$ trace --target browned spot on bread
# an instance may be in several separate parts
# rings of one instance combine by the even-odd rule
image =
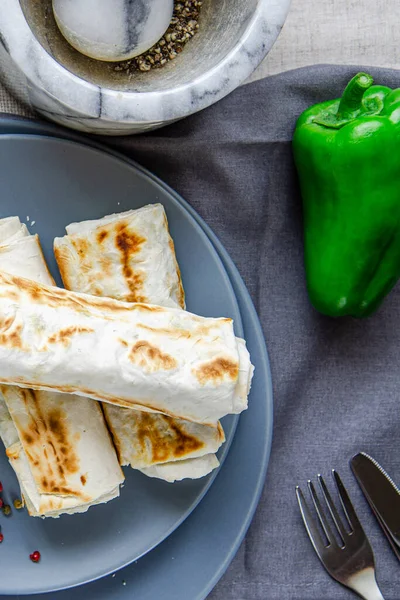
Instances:
[[[71,487],[66,486],[62,486],[56,485],[54,481],[49,482],[49,488],[51,488],[52,492],[53,493],[62,495],[67,496],[75,495],[80,496],[82,500],[86,500],[86,501],[90,500],[89,498],[84,496],[81,494],[76,490]]]
[[[226,379],[236,381],[239,374],[239,364],[229,359],[221,358],[217,358],[212,361],[204,364],[192,371],[200,383],[204,385],[209,382],[214,383],[222,382]]]
[[[177,297],[179,305],[182,309],[185,307],[185,293],[183,287],[180,269],[176,259],[176,256],[174,243],[171,237],[169,237],[169,246],[173,256],[176,269],[176,272],[178,280],[178,290]],[[167,227],[168,229],[168,224]]]
[[[189,339],[193,336],[194,338],[194,332],[189,332],[191,331],[175,328],[159,328],[148,326],[139,322],[136,327],[161,335],[165,335],[169,337],[178,337],[176,338],[183,337]]]
[[[129,359],[135,364],[143,368],[147,372],[154,372],[160,370],[171,370],[177,367],[177,362],[175,358],[163,352],[158,348],[145,341],[138,341],[131,349],[129,355]]]
[[[32,454],[25,448],[25,452],[29,460],[32,462],[34,461]]]
[[[174,432],[176,440],[176,444],[174,450],[174,456],[178,458],[198,450],[204,446],[204,443],[193,436],[187,435],[178,425],[175,421],[168,417],[164,415],[164,419],[168,419],[171,428]]]
[[[11,316],[7,318],[0,318],[0,345],[12,348],[18,348],[22,350],[25,350],[21,334],[24,326],[20,325],[16,324],[14,316]]]
[[[126,222],[119,222],[116,227],[116,245],[119,251],[127,258],[132,255],[140,251],[141,246],[146,240],[146,238],[129,229],[129,224]]]
[[[112,318],[120,313],[129,312],[135,310],[141,310],[151,312],[162,312],[166,310],[161,307],[148,305],[139,297],[135,300],[129,296],[126,302],[72,292],[67,290],[36,283],[30,280],[14,276],[0,272],[0,283],[5,290],[4,297],[10,298],[15,295],[15,299],[17,302],[21,301],[21,293],[26,293],[34,303],[45,304],[52,308],[66,307],[71,309],[78,313],[90,314],[92,311],[101,310],[103,319]],[[66,282],[63,283],[68,287]]]
[[[3,296],[10,298],[12,294],[17,293],[17,299],[18,303],[22,299],[21,294],[26,292],[33,303],[45,304],[52,308],[67,307],[79,313],[87,314],[96,309],[103,311],[103,318],[113,318],[113,313],[128,312],[135,308],[124,303],[106,298],[101,298],[79,294],[62,289],[36,283],[30,280],[14,276],[1,272],[0,275],[0,282],[5,291]]]
[[[67,328],[62,329],[48,338],[48,343],[53,344],[60,343],[65,346],[69,345],[71,341],[71,337],[78,334],[88,333],[92,333],[95,331],[91,328],[75,326],[72,326]]]
[[[85,486],[87,481],[87,479],[85,475],[81,475],[80,479],[83,486]]]
[[[171,237],[170,238],[168,243],[171,251],[175,256],[175,248],[174,243]]]
[[[138,413],[139,426],[138,427],[138,440],[141,447],[144,454],[150,445],[151,453],[151,459],[153,464],[165,462],[169,460],[180,459],[193,453],[199,450],[204,446],[204,442],[186,433],[175,420],[167,416],[161,415],[154,416],[149,413]]]
[[[165,226],[167,230],[169,238],[169,246],[173,256],[175,265],[176,267],[176,271],[178,279],[178,302],[182,309],[185,307],[185,293],[183,288],[180,269],[178,263],[176,259],[175,246],[172,238],[169,232],[169,226],[167,218],[164,211],[164,220]]]
[[[24,407],[23,415],[20,409],[13,414],[13,418],[19,433],[34,478],[38,486],[43,488],[48,494],[57,493],[55,487],[60,488],[60,493],[71,494],[75,493],[69,486],[68,475],[75,473],[79,470],[79,458],[76,453],[74,441],[68,426],[67,414],[63,409],[47,403],[47,397],[46,393],[26,389],[8,388],[3,386],[2,391],[7,400],[7,394],[17,394]]]
[[[67,307],[79,312],[81,312],[90,306],[87,298],[76,297],[72,292],[68,292],[64,290],[42,285],[32,281],[21,278],[13,278],[14,281],[10,284],[16,284],[20,289],[28,294],[33,302],[41,304],[45,304],[52,308]]]
[[[71,242],[77,253],[81,258],[85,257],[89,249],[89,245],[87,240],[83,238],[76,238],[76,239],[72,237]]]
[[[182,337],[187,339],[196,338],[203,338],[209,334],[212,329],[215,328],[215,324],[209,325],[200,325],[196,327],[191,331],[186,329],[174,328],[163,328],[151,327],[141,323],[137,323],[137,327],[151,332],[160,335],[165,335],[169,337],[176,338],[180,338]]]
[[[100,266],[102,270],[102,273],[106,275],[111,277],[113,274],[113,265],[112,260],[105,256],[100,256],[99,261]],[[100,289],[100,293],[96,294],[99,296],[103,293]],[[97,288],[98,290],[101,288]]]
[[[48,413],[47,417],[49,429],[54,439],[54,446],[57,448],[63,447],[68,448],[68,452],[65,455],[63,452],[61,457],[58,452],[60,466],[58,467],[60,474],[65,470],[69,473],[76,473],[79,469],[79,459],[75,452],[73,443],[72,445],[69,432],[66,425],[67,417],[66,413],[61,409],[54,409]]]
[[[141,302],[137,302],[133,307],[133,309],[138,310],[140,310],[150,312],[165,312],[165,309],[162,307],[146,304]]]
[[[103,291],[96,281],[104,276],[112,277],[114,270],[120,265],[115,265],[114,261],[106,252],[102,252],[106,240],[116,247],[120,256],[120,261],[122,272],[128,288],[127,293],[120,295],[118,299],[128,302],[148,302],[141,292],[146,274],[140,271],[134,272],[132,266],[132,257],[138,252],[145,239],[129,229],[129,223],[125,221],[116,224],[112,223],[97,229],[94,233],[94,238],[90,236],[82,237],[75,235],[67,236],[73,248],[66,248],[55,250],[56,258],[64,284],[67,289],[73,288],[73,269],[76,264],[81,273],[85,275],[87,289],[94,296],[103,296]],[[97,256],[94,255],[94,249],[98,249]]]
[[[2,345],[9,346],[13,348],[18,348],[22,350],[26,350],[23,343],[21,334],[23,329],[23,325],[18,325],[9,335],[1,334],[0,337],[0,344]]]
[[[57,411],[58,410],[53,410],[50,414],[48,418],[49,426],[50,430],[55,434],[61,444],[64,444],[66,441],[65,430],[62,425],[61,418],[61,412]]]
[[[97,240],[99,244],[103,243],[106,238],[108,237],[109,233],[106,229],[100,229],[97,233]]]
[[[128,347],[129,345],[127,341],[120,338],[119,341],[123,346]]]
[[[20,297],[17,291],[11,290],[7,290],[7,293],[0,293],[0,297],[9,299],[15,302],[18,302],[20,298]]]
[[[68,268],[67,268],[69,261],[65,254],[64,248],[58,246],[58,245],[54,244],[53,249],[55,257],[61,276],[64,285],[67,289],[71,287],[69,276]]]
[[[115,244],[121,255],[122,271],[131,294],[125,297],[126,302],[146,302],[146,298],[140,292],[144,282],[144,274],[140,273],[134,273],[130,263],[133,255],[139,252],[143,243],[147,240],[135,232],[130,230],[127,223],[121,222],[116,227]]]
[[[0,321],[0,333],[2,334],[7,332],[12,326],[14,322],[14,318],[12,316],[7,318],[2,318]]]
[[[138,291],[143,285],[145,279],[144,274],[140,273],[135,273],[130,269],[125,270],[125,277],[126,277],[129,288],[132,292],[125,296],[124,297],[124,301],[130,303],[141,302],[143,303],[148,301],[148,298],[145,296],[140,294]]]
[[[9,459],[13,460],[17,460],[19,458],[20,446],[17,444],[13,444],[13,445],[7,448],[6,451],[6,455]]]

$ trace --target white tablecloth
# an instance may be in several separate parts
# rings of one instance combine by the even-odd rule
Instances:
[[[254,74],[251,80],[259,79],[266,76],[299,67],[318,63],[359,64],[400,68],[400,0],[292,0],[292,7],[279,39],[267,57]],[[0,112],[7,112],[17,114],[27,114],[23,107],[14,100],[0,84]]]

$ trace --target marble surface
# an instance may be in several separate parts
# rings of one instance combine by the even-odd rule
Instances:
[[[53,8],[56,21],[63,35],[72,46],[82,53],[95,59],[109,61],[116,61],[128,59],[139,55],[147,50],[160,39],[167,29],[172,18],[174,1],[170,0],[52,0]]]
[[[113,89],[91,79],[91,72],[88,68],[86,79],[78,77],[51,56],[51,47],[46,50],[34,35],[18,0],[3,0],[0,15],[0,72],[16,96],[55,122],[86,132],[118,135],[154,129],[201,110],[219,100],[245,81],[259,65],[274,43],[286,18],[291,0],[210,0],[203,2],[203,30],[191,40],[190,49],[185,49],[178,58],[142,83],[139,77],[125,88]]]

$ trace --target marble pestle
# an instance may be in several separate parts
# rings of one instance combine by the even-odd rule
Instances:
[[[76,50],[92,58],[104,61],[118,61],[128,59],[139,55],[147,50],[160,39],[167,29],[172,19],[174,0],[52,0],[55,18],[59,28],[66,39]]]

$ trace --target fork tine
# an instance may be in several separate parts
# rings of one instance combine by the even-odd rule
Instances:
[[[341,519],[333,501],[329,491],[323,478],[319,473],[318,478],[319,484],[327,505],[332,518],[337,528],[344,546],[345,543],[345,539],[348,534],[344,527]]]
[[[306,530],[314,548],[317,553],[319,557],[321,557],[321,553],[326,546],[323,541],[314,518],[312,516],[309,509],[304,497],[302,490],[296,485],[296,494],[300,510]]]
[[[337,545],[336,541],[329,524],[327,519],[324,513],[320,502],[314,487],[313,483],[309,479],[308,486],[313,502],[315,508],[322,528],[326,537],[328,541],[328,545]]]
[[[338,473],[333,469],[332,473],[339,495],[341,503],[349,524],[353,532],[357,529],[363,531],[361,524],[359,520],[345,488]]]

